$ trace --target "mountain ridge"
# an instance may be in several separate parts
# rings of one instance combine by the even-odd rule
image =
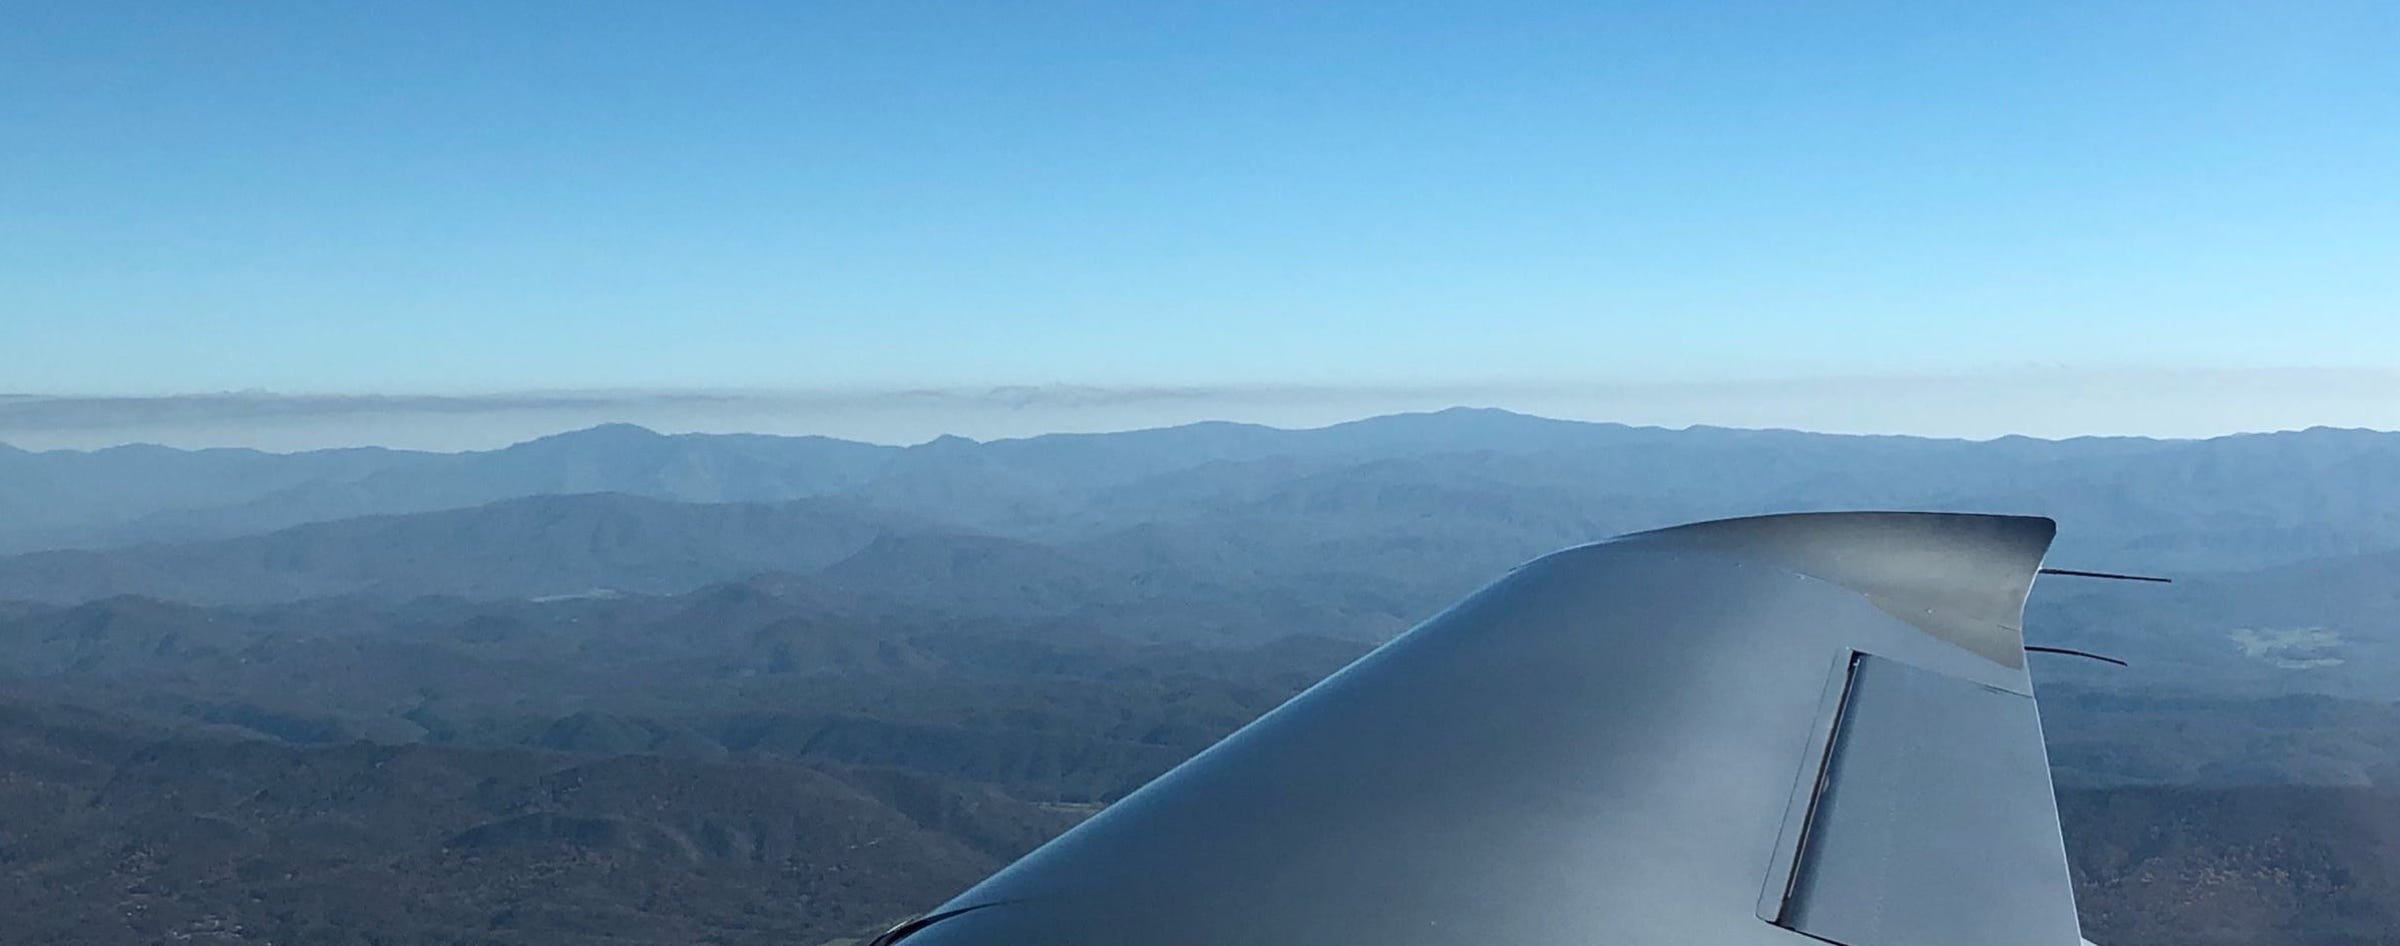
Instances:
[[[435,512],[539,495],[615,492],[695,504],[837,498],[967,531],[1070,546],[1145,523],[1240,518],[1263,491],[1330,476],[1389,480],[1399,468],[1429,489],[1473,480],[1494,486],[1488,493],[1557,496],[1560,519],[1631,530],[1702,518],[1810,508],[1915,508],[2049,514],[2063,522],[2059,554],[2127,570],[2243,568],[2400,546],[2400,435],[2327,429],[2197,440],[2112,439],[1972,441],[1695,427],[1676,430],[1540,418],[1484,408],[1375,417],[1304,431],[1217,422],[1110,434],[1059,434],[978,443],[957,438],[898,448],[819,437],[660,433],[629,425],[591,427],[492,450],[447,454],[357,449],[280,454],[246,451],[21,454],[0,460],[0,552],[112,548],[233,538],[364,516]],[[1538,528],[1510,540],[1509,555],[1540,552]]]

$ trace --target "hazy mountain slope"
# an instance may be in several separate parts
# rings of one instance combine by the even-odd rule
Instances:
[[[2364,431],[2318,430],[2184,442],[2108,437],[2053,441],[2014,437],[1985,442],[1701,428],[1674,430],[1551,420],[1496,411],[1462,410],[1374,418],[1317,430],[1285,431],[1217,424],[1118,434],[1064,435],[980,444],[949,438],[909,450],[853,492],[877,504],[1045,541],[1083,539],[1150,522],[1235,516],[1279,491],[1316,488],[1344,478],[1366,488],[1391,480],[1396,465],[1430,489],[1462,484],[1483,493],[1429,512],[1438,528],[1449,515],[1475,516],[1484,497],[1548,497],[1567,517],[1619,531],[1699,519],[1801,509],[1921,508],[2053,515],[2064,523],[2058,554],[2128,568],[2174,569],[2246,567],[2400,546],[2400,435]],[[1548,536],[1535,529],[1514,540],[1529,549]]]
[[[1298,633],[1380,639],[1429,613],[1441,603],[1421,593],[1395,594],[1381,588],[1399,581],[1419,590],[1450,588],[1410,580],[1408,570],[1419,563],[1459,561],[1438,536],[1409,538],[1407,551],[1321,569],[1315,556],[1339,553],[1325,543],[1341,541],[1362,552],[1388,535],[1338,529],[1331,517],[1271,517],[1254,523],[1203,521],[1178,534],[1135,532],[1112,541],[1064,549],[1019,539],[959,532],[843,500],[803,500],[780,504],[681,504],[613,493],[513,500],[460,510],[342,520],[215,542],[0,556],[0,597],[68,604],[127,595],[206,604],[255,604],[340,595],[403,599],[426,595],[521,598],[599,593],[676,593],[764,573],[779,573],[783,593],[879,602],[884,606],[1008,620],[1078,623],[1148,639],[1261,640]],[[1239,538],[1221,531],[1227,525],[1254,529],[1248,546],[1211,546]],[[1241,567],[1211,571],[1198,562],[1210,554]],[[1298,537],[1311,529],[1314,541],[1279,543],[1274,536]]]
[[[2007,476],[2068,477],[2104,461],[2219,492],[2271,470],[2264,459],[2288,448],[2294,465],[2368,479],[2378,434],[2331,431],[2183,443],[2135,441],[1973,443],[1762,432],[1625,430],[1470,411],[1346,424],[1342,434],[1457,442],[1488,425],[1568,443],[1565,453],[1482,451],[1364,460],[1334,453],[1224,459],[1327,433],[1203,426],[1205,463],[1164,473],[1089,474],[1080,494],[1022,472],[1028,461],[957,439],[910,449],[884,464],[889,477],[832,498],[784,504],[687,504],[620,495],[531,498],[432,513],[341,520],[219,542],[0,557],[0,596],[68,603],[128,593],[199,602],[272,602],[327,595],[527,597],[608,589],[672,593],[768,571],[808,576],[824,594],[929,605],[955,615],[1100,627],[1132,638],[1257,641],[1298,633],[1381,640],[1515,564],[1557,547],[1686,519],[1811,506],[1980,506],[1954,496],[1922,499],[1844,472],[1871,458],[1940,459],[1992,448],[2031,459],[2029,470],[1966,470],[1907,488],[1982,489]],[[2036,641],[2082,647],[2134,660],[2132,669],[2061,666],[2060,679],[2089,686],[2203,693],[2313,693],[2400,700],[2400,552],[2281,562],[2264,571],[2181,571],[2172,587],[2045,579],[2033,599],[2028,625]],[[2183,522],[2127,497],[2122,523],[2161,535],[2112,533],[2109,522],[2067,517],[2053,563],[2148,570],[2146,555],[2199,542],[2237,559],[2262,546],[2219,527],[2239,510]],[[2277,533],[2332,545],[2347,531],[2373,531],[2375,516],[2346,505],[2301,505],[2274,514],[2303,517]],[[1018,523],[1015,534],[962,531],[932,515],[965,505],[981,509],[969,518]],[[1737,459],[1756,441],[1798,443],[1768,469],[1742,468]],[[1602,448],[1613,437],[1683,442],[1682,456]],[[672,445],[686,440],[618,430],[592,436]],[[2070,509],[2094,487],[2060,483],[2049,488]],[[1086,457],[1115,434],[1060,441]]]
[[[1591,502],[1556,487],[1522,485],[1493,476],[1490,459],[1444,457],[1385,460],[1318,471],[1296,469],[1178,510],[1162,503],[1145,510],[1146,521],[1083,539],[1069,546],[1082,554],[1162,573],[1197,576],[1232,587],[1342,595],[1354,603],[1390,615],[1396,631],[1534,555],[1614,535],[1639,514],[1636,504]]]
[[[2123,657],[2135,663],[2124,670],[2085,664],[2060,666],[2061,677],[2092,686],[2178,691],[2274,695],[2305,692],[2400,702],[2400,553],[2381,552],[2316,559],[2253,571],[2179,573],[2171,585],[2044,579],[2029,606],[2028,627],[2036,638]]]
[[[139,444],[96,451],[51,451],[36,453],[0,447],[0,553],[65,545],[110,544],[147,535],[136,523],[145,516],[167,510],[200,510],[252,502],[313,483],[332,490],[382,471],[438,459],[438,455],[366,448],[276,454],[244,449],[180,450]]]
[[[837,501],[800,501],[782,504],[682,504],[617,494],[533,497],[443,512],[351,519],[220,541],[99,551],[51,551],[0,558],[0,596],[66,603],[131,593],[205,603],[263,602],[352,593],[376,593],[404,597],[427,594],[509,597],[580,593],[598,589],[671,592],[765,570],[810,571],[847,557],[894,525],[893,520]]]
[[[696,502],[777,501],[820,495],[862,482],[898,449],[811,436],[707,435],[665,436],[631,425],[605,425],[492,450],[449,454],[369,449],[273,454],[247,450],[180,450],[142,445],[101,451],[0,452],[0,513],[0,552],[60,545],[83,547],[216,538],[358,516],[432,511],[547,494],[615,492]]]
[[[1131,601],[1138,593],[1123,576],[1044,545],[1000,537],[950,534],[886,534],[852,555],[825,568],[816,577],[826,585],[923,607],[980,609],[986,612],[1063,614],[1097,601]]]
[[[981,443],[950,437],[903,449],[815,438],[657,434],[618,424],[493,450],[458,454],[341,451],[280,456],[240,451],[13,452],[0,457],[0,488],[0,501],[19,514],[0,520],[0,549],[54,541],[93,545],[226,536],[362,515],[430,511],[540,494],[610,491],[691,502],[770,501],[838,494],[886,510],[1046,543],[1083,541],[1153,522],[1238,516],[1273,492],[1334,479],[1387,483],[1394,463],[1428,486],[1471,483],[1476,492],[1548,497],[1571,515],[1610,529],[1795,508],[1905,507],[2039,513],[2062,519],[2061,558],[2120,569],[2235,569],[2400,547],[2400,434],[2327,429],[2185,441],[2108,438],[1971,441],[1700,428],[1669,430],[1541,419],[1496,410],[1459,410],[1374,418],[1308,431],[1216,423],[1123,433],[1060,435]],[[1476,497],[1431,514],[1476,516]],[[1550,536],[1537,527],[1508,541],[1527,548]]]
[[[743,435],[663,435],[621,423],[547,437],[497,450],[429,455],[355,479],[315,479],[236,503],[196,509],[170,509],[148,514],[121,527],[117,534],[168,539],[228,536],[355,516],[433,511],[538,495],[610,492],[692,502],[773,502],[821,495],[863,482],[895,449],[828,438]]]

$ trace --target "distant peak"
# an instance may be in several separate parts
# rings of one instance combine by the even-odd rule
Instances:
[[[1552,421],[1552,419],[1495,407],[1482,407],[1459,405],[1432,411],[1406,412],[1383,415],[1365,420],[1405,418],[1480,419],[1523,420]]]
[[[587,443],[622,443],[649,442],[667,439],[665,435],[636,424],[617,422],[603,424],[588,428],[551,435],[525,442],[528,444]]]
[[[623,422],[614,422],[599,425],[572,433],[587,435],[622,436],[634,436],[646,438],[654,438],[663,436],[655,431],[639,425]]]
[[[1335,424],[1325,429],[1394,429],[1423,428],[1448,429],[1477,429],[1537,427],[1612,426],[1608,425],[1592,425],[1585,422],[1561,420],[1490,407],[1455,406],[1435,411],[1421,411],[1386,414]]]

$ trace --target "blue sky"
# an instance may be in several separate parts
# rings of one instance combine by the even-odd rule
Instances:
[[[961,3],[749,4],[191,4],[16,4],[0,43],[0,392],[135,397],[246,389],[322,394],[433,394],[590,389],[880,390],[1035,385],[1404,391],[1609,389],[2081,372],[2117,378],[2340,367],[2350,403],[2216,425],[2400,424],[2400,387],[2361,386],[2357,373],[2400,369],[2400,5],[2382,3],[1890,4]],[[2216,408],[2155,389],[2111,429],[2206,430]],[[1792,426],[1845,427],[1840,400]],[[1945,432],[1938,409],[1910,429]]]

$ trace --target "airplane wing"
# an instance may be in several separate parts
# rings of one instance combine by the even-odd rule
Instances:
[[[879,943],[915,946],[1126,944],[1130,946],[1663,944],[1903,946],[2075,946],[2082,943],[2020,628],[2023,602],[2056,529],[2050,519],[1925,513],[1817,513],[1723,520],[1625,536],[1536,559],[1368,655]]]

